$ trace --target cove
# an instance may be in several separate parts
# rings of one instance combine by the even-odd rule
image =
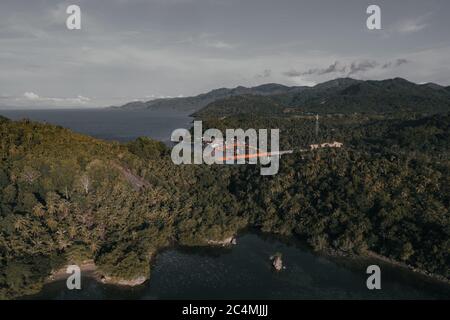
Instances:
[[[364,259],[352,259],[340,257],[330,257],[316,254],[296,240],[291,238],[286,239],[251,231],[238,236],[236,245],[229,248],[205,247],[177,247],[164,250],[157,255],[152,265],[150,281],[139,287],[127,288],[102,284],[89,277],[82,277],[82,290],[67,291],[64,280],[46,284],[39,294],[25,298],[42,299],[446,299],[450,298],[450,286],[401,268],[377,262],[382,270],[382,290],[368,290],[366,286],[366,266],[375,262]],[[269,257],[276,252],[281,252],[286,269],[281,272],[274,272]]]

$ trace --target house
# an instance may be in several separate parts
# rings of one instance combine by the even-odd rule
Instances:
[[[310,145],[310,150],[314,150],[316,149],[329,147],[330,148],[339,148],[343,147],[343,143],[335,141],[331,143],[313,144]]]

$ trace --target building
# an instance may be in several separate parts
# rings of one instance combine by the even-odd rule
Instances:
[[[330,148],[339,148],[343,147],[343,143],[335,141],[331,143],[313,144],[310,145],[310,150],[314,150],[316,149],[329,147]]]

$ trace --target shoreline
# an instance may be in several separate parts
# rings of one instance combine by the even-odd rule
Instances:
[[[345,252],[332,249],[327,249],[320,251],[315,251],[311,249],[313,252],[318,253],[324,256],[329,258],[342,259],[347,259],[348,261],[361,262],[365,260],[369,260],[374,263],[382,263],[392,268],[394,268],[398,271],[408,272],[412,275],[421,277],[427,281],[433,281],[441,285],[445,285],[450,286],[450,280],[444,276],[439,274],[432,273],[397,260],[381,255],[373,251],[369,250],[364,253],[359,255],[355,254],[349,254]]]
[[[66,264],[60,268],[51,272],[51,273],[44,282],[45,284],[54,282],[62,280],[66,280],[69,275],[66,271],[68,266],[72,264],[66,263],[68,264]],[[90,278],[95,278],[100,276],[96,274],[97,270],[97,266],[95,264],[93,260],[85,260],[80,263],[72,263],[77,265],[82,273],[88,273]]]
[[[397,260],[381,255],[369,250],[365,256],[357,256],[362,258],[366,257],[372,259],[378,260],[381,262],[386,263],[394,267],[400,268],[406,270],[415,274],[420,275],[430,280],[434,280],[443,284],[450,285],[450,279],[438,274],[432,273],[422,269],[417,268],[413,266]]]
[[[365,259],[369,259],[380,262],[404,271],[410,272],[412,275],[421,276],[425,279],[435,281],[441,284],[450,286],[450,279],[442,275],[433,273],[427,271],[397,260],[381,255],[371,250],[367,250],[364,254],[350,254],[346,252],[330,248],[316,251],[312,247],[308,245],[306,241],[301,238],[301,235],[296,234],[286,235],[262,231],[257,228],[251,227],[246,227],[241,230],[241,232],[237,232],[237,234],[248,232],[255,232],[258,234],[265,236],[274,237],[280,241],[288,243],[293,240],[300,246],[308,250],[313,253],[322,255],[326,258],[340,258],[347,259],[350,261],[362,261]]]
[[[50,275],[45,279],[44,284],[65,280],[70,276],[66,271],[68,266],[73,264],[77,265],[84,276],[93,279],[98,282],[103,284],[127,287],[135,287],[141,285],[150,280],[150,278],[142,275],[132,279],[126,279],[105,275],[99,270],[93,259],[88,259],[81,262],[75,263],[67,263],[59,269],[52,271]],[[227,248],[236,245],[236,238],[237,232],[232,235],[221,240],[204,239],[204,242],[189,247],[202,246],[206,246],[212,248]],[[150,265],[155,256],[162,251],[171,248],[182,247],[182,245],[173,243],[162,247],[150,253],[149,252]]]
[[[450,280],[441,275],[428,272],[414,267],[405,263],[381,255],[369,250],[363,255],[346,254],[346,253],[334,250],[315,251],[309,247],[310,252],[322,255],[326,258],[348,259],[348,261],[362,262],[365,259],[370,259],[376,262],[384,263],[394,268],[411,273],[412,275],[424,277],[424,280],[433,281],[442,285],[446,285],[450,286]],[[92,279],[102,284],[123,287],[134,287],[142,285],[146,282],[151,280],[151,277],[139,276],[133,279],[129,280],[103,275],[95,264],[93,260],[85,260],[78,264],[82,273],[86,273],[83,275]],[[235,236],[228,237],[221,240],[205,240],[205,243],[192,246],[188,245],[187,247],[205,247],[214,248],[233,247],[236,243],[236,236],[251,232],[252,228],[245,228],[239,232],[235,232]],[[55,271],[45,280],[44,284],[46,284],[66,279],[70,275],[66,273],[66,267],[71,264],[67,264]],[[295,235],[289,236],[283,236],[276,234],[264,232],[254,229],[257,234],[274,237],[280,241],[288,239],[297,241],[302,244],[304,243]],[[186,245],[172,244],[160,248],[149,255],[151,260],[162,251],[171,248],[179,248],[186,247]]]
[[[104,284],[120,286],[133,287],[141,285],[150,279],[144,276],[139,276],[135,278],[131,279],[126,279],[108,276],[100,272],[97,266],[91,258],[90,260],[85,260],[80,263],[76,264],[80,269],[82,276],[86,277],[91,278],[100,283]],[[53,271],[49,277],[45,280],[44,284],[60,281],[66,280],[70,275],[66,273],[67,267],[71,264],[67,264],[57,270]]]

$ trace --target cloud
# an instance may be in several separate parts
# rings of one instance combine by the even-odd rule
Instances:
[[[21,96],[7,96],[5,95],[1,96],[3,106],[26,106],[35,107],[33,106],[41,107],[45,106],[46,107],[70,107],[83,106],[88,104],[91,100],[90,98],[85,96],[79,95],[75,97],[43,97],[31,91],[27,91]]]
[[[254,77],[257,78],[269,78],[271,76],[272,72],[270,69],[266,69],[260,74],[258,74]]]
[[[404,20],[398,23],[396,27],[396,31],[402,34],[406,34],[413,33],[420,31],[428,27],[430,25],[424,21],[427,19],[427,16],[422,16],[417,18],[413,19]]]
[[[393,67],[397,67],[404,64],[409,63],[409,60],[405,59],[398,59],[393,62],[388,62],[382,65],[382,68],[385,69]]]
[[[354,62],[350,63],[348,75],[352,75],[356,73],[368,71],[368,70],[376,68],[379,64],[379,63],[375,61],[365,60],[364,61]]]
[[[284,1],[261,5],[260,0],[250,0],[240,5],[239,1],[159,0],[125,0],[99,1],[79,0],[82,10],[82,31],[68,31],[65,26],[67,0],[28,1],[25,7],[22,1],[2,0],[0,6],[0,90],[13,97],[0,97],[0,103],[4,105],[68,105],[97,106],[120,105],[137,98],[147,100],[144,95],[175,96],[181,90],[189,97],[218,87],[253,86],[262,82],[275,82],[290,85],[307,85],[347,75],[352,71],[354,77],[379,78],[401,76],[416,81],[432,81],[448,84],[450,80],[450,57],[443,31],[450,24],[445,14],[450,7],[448,0],[430,17],[413,18],[424,15],[423,6],[408,5],[408,11],[401,4],[392,6],[392,11],[383,17],[383,30],[368,34],[360,15],[355,13],[351,4],[342,4],[342,17],[336,22],[334,10],[320,10],[321,20],[302,9],[305,1]],[[406,58],[413,65],[396,63],[394,58]],[[382,39],[383,32],[390,32],[392,26],[392,39]],[[377,62],[375,68],[364,60]],[[355,28],[355,21],[360,21],[361,28]],[[88,102],[77,94],[92,98]],[[424,48],[434,50],[423,54]],[[428,37],[414,38],[426,33]],[[106,12],[104,2],[109,4]]]
[[[212,48],[221,49],[230,49],[234,47],[233,45],[228,43],[224,41],[218,40],[219,41],[214,41],[208,42],[208,40],[205,44],[205,46]]]
[[[39,100],[40,96],[32,92],[25,92],[23,96],[27,99],[30,100]]]
[[[325,68],[318,68],[310,69],[306,71],[300,72],[293,69],[284,73],[284,75],[288,76],[289,77],[298,77],[308,75],[321,75],[338,72],[345,72],[346,68],[346,66],[341,64],[340,62],[336,61],[336,62]]]
[[[320,75],[337,72],[345,72],[346,68],[346,66],[341,64],[340,62],[336,61],[335,63],[324,69],[319,71],[319,73]]]
[[[400,20],[396,23],[390,26],[383,32],[383,37],[388,38],[393,35],[397,34],[402,35],[407,35],[419,32],[429,27],[430,25],[429,20],[433,13],[430,12],[423,15],[417,17],[404,19]]]
[[[195,46],[210,48],[219,49],[231,49],[237,46],[221,39],[218,39],[216,34],[206,33],[208,32],[204,32],[196,35],[191,35],[177,42],[180,44],[189,44]]]
[[[348,63],[347,64],[342,62],[336,61],[332,64],[327,67],[323,68],[315,68],[309,69],[305,71],[299,71],[292,69],[283,73],[285,76],[294,78],[298,77],[307,76],[320,76],[330,74],[345,75],[349,76],[358,73],[362,73],[374,69],[385,69],[394,68],[399,66],[403,64],[409,63],[409,60],[401,58],[394,61],[390,61],[383,63],[373,60],[359,60]]]
[[[283,72],[283,76],[284,75],[288,77],[297,78],[295,77],[300,77],[304,74],[303,73],[295,70],[296,69],[291,69],[291,70]]]

